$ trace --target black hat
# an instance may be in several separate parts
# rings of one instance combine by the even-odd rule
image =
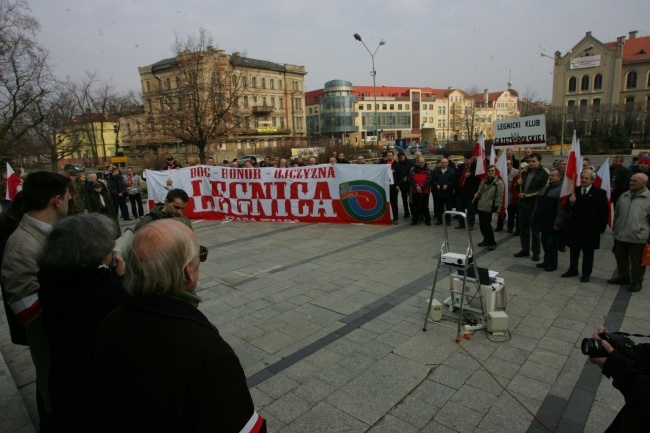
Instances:
[[[97,182],[93,183],[92,187],[95,188],[100,188],[102,187],[102,183],[100,182]]]
[[[78,170],[73,168],[71,169],[66,170],[66,173],[71,176],[76,176],[78,174]]]
[[[170,156],[168,156],[167,159],[168,161],[173,160],[174,160],[174,157]]]

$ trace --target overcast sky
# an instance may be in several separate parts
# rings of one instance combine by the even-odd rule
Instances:
[[[194,33],[202,25],[211,32],[219,48],[229,53],[239,51],[252,58],[305,66],[308,74],[305,78],[306,90],[320,89],[330,79],[345,79],[356,85],[372,85],[370,56],[361,43],[354,40],[353,33],[359,33],[370,49],[374,50],[382,38],[387,41],[376,54],[377,85],[468,89],[474,85],[494,91],[506,89],[511,69],[515,89],[522,93],[530,86],[540,98],[551,102],[553,61],[540,56],[540,52],[553,53],[570,49],[589,31],[603,43],[637,29],[640,37],[650,35],[650,0],[605,1],[597,0],[494,0],[490,1],[386,0],[239,0],[235,1],[213,0],[30,0],[31,10],[43,25],[38,39],[50,52],[57,76],[80,79],[86,71],[96,72],[101,78],[112,81],[120,91],[141,91],[137,67],[151,64],[172,55],[170,48],[175,31],[181,34]]]

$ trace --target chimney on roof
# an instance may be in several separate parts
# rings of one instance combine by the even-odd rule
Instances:
[[[635,39],[637,35],[638,31],[634,30],[636,31],[630,31],[629,34],[629,39]]]
[[[587,31],[586,33],[586,37],[587,35],[588,37],[592,35],[592,32],[591,31]]]
[[[488,106],[489,98],[489,92],[487,88],[485,89],[484,90],[484,107],[486,107]]]

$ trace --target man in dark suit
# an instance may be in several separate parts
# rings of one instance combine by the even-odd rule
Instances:
[[[518,215],[520,232],[521,250],[513,255],[516,257],[529,257],[531,248],[533,254],[532,261],[540,261],[541,241],[540,232],[532,228],[532,215],[536,200],[540,191],[548,182],[548,174],[541,166],[541,155],[537,153],[531,153],[528,159],[528,166],[520,171],[520,178],[517,182],[517,188],[519,189],[518,202]]]
[[[600,235],[605,231],[608,218],[608,201],[605,191],[593,185],[597,174],[591,170],[583,170],[580,176],[581,184],[569,198],[564,208],[570,215],[567,227],[567,243],[570,248],[570,267],[561,277],[567,277],[578,276],[578,262],[581,250],[583,253],[581,282],[588,282],[593,268],[594,252],[600,245]]]
[[[436,225],[442,225],[442,215],[445,210],[452,210],[455,205],[455,201],[453,193],[455,185],[455,171],[449,167],[449,161],[445,158],[441,160],[441,165],[434,170],[432,176],[432,188],[434,199],[434,212],[436,219]],[[449,216],[445,224],[450,225],[451,218]]]
[[[628,178],[629,170],[623,166],[623,156],[615,156],[609,169],[610,173],[610,180],[612,199],[614,206],[618,199],[623,193],[629,189],[629,185]]]

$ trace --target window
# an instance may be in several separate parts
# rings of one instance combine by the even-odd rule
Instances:
[[[438,108],[438,115],[441,115],[442,113],[442,108],[440,105]]]
[[[282,109],[284,108],[283,101],[283,97],[279,97],[278,99],[279,101],[279,108]]]
[[[151,91],[150,86],[150,82],[148,81],[145,82],[146,86],[146,91],[149,92]]]
[[[409,104],[405,104],[405,110],[410,110],[410,105]]]
[[[596,75],[594,78],[594,90],[598,90],[602,89],[602,75],[600,74],[596,74]]]
[[[367,104],[367,110],[371,110],[371,105],[369,104]]]
[[[244,88],[246,88],[248,84],[247,81],[247,75],[246,77],[245,75],[241,77],[241,83]]]
[[[275,97],[272,96],[270,100],[271,104],[271,107],[275,107]]]
[[[175,77],[176,87],[176,88],[180,88],[180,78],[181,77],[177,76]]]
[[[402,104],[398,104],[398,110],[402,110]]]
[[[633,97],[627,97],[625,100],[626,107],[627,106],[633,106],[634,104],[635,98]]]
[[[262,104],[265,108],[267,105],[267,100],[266,96],[263,96],[262,99]]]
[[[580,107],[579,107],[581,112],[585,112],[587,109],[588,104],[588,100],[586,99],[581,99],[580,102]]]
[[[593,111],[598,112],[600,111],[601,99],[599,98],[594,98],[592,103],[593,109]]]
[[[359,104],[359,111],[362,111],[363,109],[363,104]]]
[[[212,75],[212,79],[213,83],[218,84],[220,84],[221,80],[221,76],[220,72],[213,72]]]
[[[438,126],[439,128],[442,127],[442,120],[440,119],[438,119]]]
[[[278,81],[278,89],[282,90],[282,81],[280,78]]]
[[[243,105],[245,108],[249,107],[249,99],[248,95],[244,95],[243,98]]]
[[[237,86],[237,77],[238,76],[234,75],[232,77],[232,86],[235,87]]]
[[[394,110],[394,104],[390,104],[389,108],[391,111]]]
[[[577,85],[577,81],[575,77],[570,77],[568,84],[568,91],[571,92],[575,92],[576,90]]]
[[[166,86],[167,90],[171,90],[171,80],[168,76],[168,78],[166,78]]]
[[[261,78],[261,88],[264,88],[262,89],[266,88],[266,82],[265,78]]]
[[[258,87],[257,86],[257,82],[256,77],[252,77],[251,80],[251,86],[254,88]]]
[[[568,102],[567,100],[567,105],[568,111],[573,111],[575,109],[576,105],[576,101],[574,100],[569,100]]]
[[[382,110],[387,110],[387,104],[382,104]]]
[[[274,79],[270,79],[269,82],[269,87],[270,89],[274,89],[275,88],[274,85]]]
[[[634,71],[632,71],[628,73],[626,83],[626,88],[636,88],[637,84],[637,73]]]
[[[589,89],[589,77],[588,75],[584,75],[581,79],[581,91],[588,91]]]

